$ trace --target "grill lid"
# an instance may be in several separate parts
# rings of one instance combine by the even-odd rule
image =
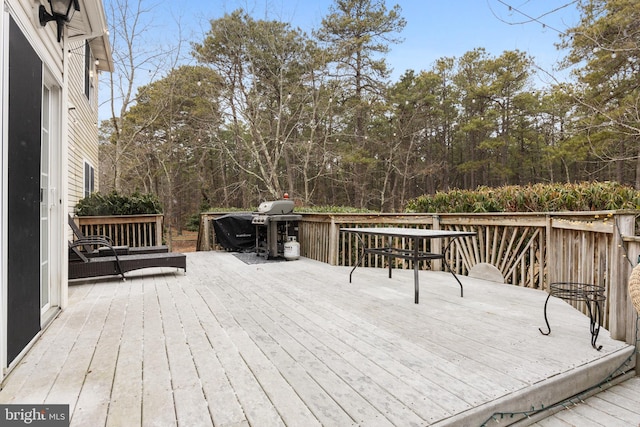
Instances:
[[[294,201],[290,200],[278,200],[274,201],[269,201],[261,203],[258,207],[258,213],[262,214],[271,215],[283,215],[292,213],[294,208]]]

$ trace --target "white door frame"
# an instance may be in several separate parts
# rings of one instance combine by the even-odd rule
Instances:
[[[49,151],[48,186],[47,193],[43,198],[47,200],[48,225],[48,239],[41,239],[48,243],[49,249],[45,252],[48,256],[48,270],[49,294],[48,303],[43,306],[41,300],[41,321],[42,325],[46,324],[59,308],[61,304],[62,272],[61,274],[62,258],[59,248],[61,247],[60,241],[65,238],[61,233],[60,223],[62,204],[62,149],[63,144],[62,139],[62,89],[45,66],[43,72],[43,94],[46,87],[49,92],[49,118],[48,141]],[[43,105],[43,115],[46,110]],[[43,104],[46,98],[43,96]]]

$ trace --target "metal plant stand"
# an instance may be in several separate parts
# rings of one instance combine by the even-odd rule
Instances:
[[[602,304],[606,299],[604,286],[570,282],[559,282],[550,284],[550,292],[545,302],[544,309],[544,316],[548,331],[544,333],[540,327],[540,332],[545,335],[549,335],[551,330],[547,316],[547,305],[550,297],[554,296],[567,301],[580,302],[585,302],[590,320],[591,344],[596,350],[600,350],[603,346],[597,346],[596,343],[600,328],[603,313]]]

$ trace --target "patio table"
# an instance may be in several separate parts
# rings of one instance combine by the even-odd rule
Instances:
[[[419,304],[419,281],[418,274],[420,261],[431,260],[443,260],[449,271],[460,286],[461,296],[463,298],[463,288],[462,284],[449,264],[446,258],[447,253],[453,242],[458,238],[466,236],[476,236],[476,232],[440,230],[423,229],[396,227],[377,227],[365,228],[340,228],[341,231],[355,234],[361,243],[362,251],[356,264],[350,272],[349,280],[351,284],[353,272],[362,262],[366,254],[374,254],[389,258],[388,269],[390,279],[392,275],[392,259],[397,258],[413,261],[414,275],[414,303]],[[442,252],[424,251],[420,250],[422,241],[443,238],[449,239]],[[367,247],[363,239],[364,235],[388,237],[388,245],[380,247]],[[412,244],[409,249],[393,247],[392,242],[393,238],[401,238],[410,239]]]

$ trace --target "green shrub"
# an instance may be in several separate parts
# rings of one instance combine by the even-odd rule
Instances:
[[[628,186],[624,186],[614,182],[584,182],[575,184],[537,184],[526,186],[506,186],[497,188],[481,187],[474,191],[470,190],[452,190],[448,192],[438,192],[434,195],[424,195],[409,201],[406,208],[406,212],[457,213],[510,212],[549,212],[572,211],[588,211],[634,209],[640,209],[640,192]]]
[[[101,216],[124,215],[153,214],[157,214],[162,213],[162,208],[159,200],[157,196],[152,194],[142,194],[137,192],[130,195],[121,195],[114,191],[108,194],[94,193],[80,200],[74,209],[77,216]]]
[[[372,211],[372,210],[356,208],[345,206],[304,206],[300,207],[296,207],[295,210],[296,213],[332,213],[337,214],[342,213],[346,214],[351,213],[374,213],[378,211]]]

